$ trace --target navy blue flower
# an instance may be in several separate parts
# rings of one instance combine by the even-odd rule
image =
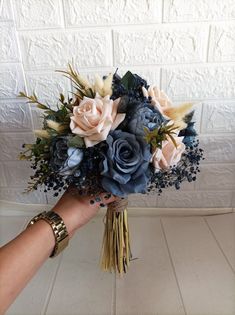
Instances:
[[[73,174],[75,176],[79,176],[80,172],[78,168],[83,158],[83,153],[82,149],[73,147],[68,147],[68,137],[64,136],[54,138],[52,143],[51,150],[51,155],[50,164],[53,170],[63,176],[68,176]]]
[[[184,138],[183,142],[186,146],[190,146],[194,144],[193,143],[197,134],[196,129],[195,131],[194,126],[195,122],[189,122],[186,128],[180,131],[179,136],[184,136]]]
[[[134,135],[142,136],[145,134],[144,131],[144,127],[146,127],[150,130],[152,130],[160,126],[166,120],[158,110],[154,108],[150,105],[146,105],[146,103],[141,103],[135,110],[131,111],[131,118],[129,121],[128,128],[130,132],[136,134]]]
[[[131,99],[136,99],[143,98],[142,88],[143,86],[147,89],[148,87],[147,82],[137,74],[134,74],[129,71],[121,78],[117,73],[117,71],[116,71],[113,77],[113,83],[112,87],[113,93],[111,98],[114,99],[119,98],[117,97],[127,96]]]
[[[119,112],[125,112],[126,116],[123,122],[120,124],[119,129],[132,133],[138,136],[144,136],[144,127],[147,127],[150,131],[160,126],[166,120],[158,110],[152,106],[148,100],[139,100],[131,101],[127,98],[122,98],[119,107]]]
[[[104,159],[102,163],[102,181],[101,183],[103,188],[107,191],[117,196],[124,197],[131,193],[145,193],[149,179],[149,163],[151,156],[150,147],[141,137],[139,138],[132,134],[119,130],[115,130],[109,134],[106,140],[108,146],[107,150],[104,154]]]

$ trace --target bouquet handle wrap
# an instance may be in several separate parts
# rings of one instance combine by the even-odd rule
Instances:
[[[128,220],[127,210],[128,198],[119,198],[108,205],[107,211],[104,222],[105,226],[103,238],[102,252],[101,259],[101,266],[102,270],[111,272],[114,271],[120,274],[126,273],[127,269],[128,269],[131,258],[130,242]]]

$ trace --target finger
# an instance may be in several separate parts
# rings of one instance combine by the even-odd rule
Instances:
[[[110,193],[101,193],[90,197],[90,204],[96,206],[104,207],[108,204],[116,200],[118,198]]]
[[[101,193],[100,196],[103,204],[106,205],[116,200],[117,198],[118,197],[110,193]]]

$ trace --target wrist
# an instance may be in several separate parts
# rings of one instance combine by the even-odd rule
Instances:
[[[103,193],[98,196],[90,197],[92,196],[82,196],[77,194],[73,194],[68,191],[64,193],[64,194],[53,208],[52,210],[60,215],[64,221],[70,236],[71,237],[74,232],[79,228],[88,222],[91,218],[95,216],[101,206],[103,206],[106,204],[115,200],[115,197],[110,195],[108,198],[106,193]]]
[[[29,227],[33,225],[39,221],[45,221],[50,227],[53,233],[55,240],[55,245],[50,257],[54,257],[58,255],[63,249],[67,247],[69,240],[69,236],[66,225],[65,224],[63,219],[59,214],[52,210],[48,212],[44,211],[33,217],[28,224],[27,227]]]
[[[70,209],[56,207],[56,206],[52,208],[52,212],[53,211],[59,215],[63,220],[68,232],[69,238],[71,238],[76,228],[76,223],[77,219],[74,214],[74,213],[71,212]]]

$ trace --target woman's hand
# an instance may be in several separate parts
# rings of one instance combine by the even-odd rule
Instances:
[[[94,197],[88,196],[82,196],[77,193],[75,188],[69,188],[63,195],[57,203],[52,210],[60,215],[63,219],[69,233],[70,237],[73,235],[76,230],[88,222],[91,218],[95,216],[99,209],[101,204],[103,206],[109,203],[115,201],[116,197],[110,194],[106,193],[102,193],[98,195],[92,196]]]

